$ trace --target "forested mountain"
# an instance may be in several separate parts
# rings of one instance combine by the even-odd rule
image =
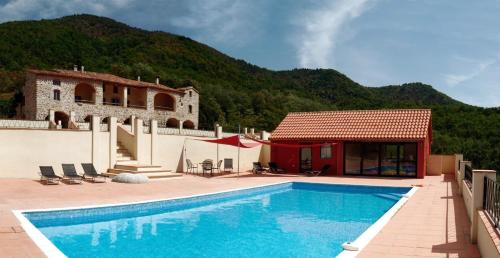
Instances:
[[[288,71],[271,71],[228,56],[210,47],[185,37],[164,32],[150,31],[134,28],[107,18],[88,15],[74,15],[51,20],[7,22],[0,25],[0,116],[13,116],[16,103],[21,97],[26,68],[50,69],[55,68],[72,69],[73,65],[84,65],[88,71],[106,72],[133,79],[140,75],[145,81],[154,81],[155,76],[160,76],[162,83],[174,87],[193,85],[200,91],[200,128],[212,128],[213,122],[218,122],[228,130],[236,130],[238,125],[271,131],[288,112],[345,109],[406,108],[433,108],[433,153],[463,153],[479,167],[500,169],[500,108],[488,109],[466,105],[449,97],[422,83],[412,83],[381,87],[365,87],[355,82],[340,72],[330,69],[296,69]]]

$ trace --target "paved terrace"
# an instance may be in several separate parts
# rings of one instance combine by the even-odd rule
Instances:
[[[361,253],[358,257],[445,257],[450,258],[454,257],[469,258],[480,257],[477,247],[470,244],[470,227],[463,201],[457,192],[457,185],[451,176],[429,176],[424,179],[401,179],[325,177],[277,176],[270,175],[258,176],[245,175],[239,178],[232,176],[205,178],[194,176],[187,176],[161,181],[152,182],[146,185],[134,185],[114,183],[99,184],[85,183],[81,185],[69,185],[63,184],[51,186],[40,185],[37,181],[17,179],[0,179],[0,258],[27,257],[43,257],[42,253],[22,229],[10,210],[15,209],[53,208],[149,200],[204,193],[236,188],[293,180],[313,182],[409,186],[423,185]]]

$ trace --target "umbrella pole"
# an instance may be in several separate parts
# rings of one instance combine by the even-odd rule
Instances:
[[[238,165],[237,174],[239,178],[240,166],[240,123],[238,126]]]

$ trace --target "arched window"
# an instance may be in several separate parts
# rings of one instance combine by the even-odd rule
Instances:
[[[171,119],[168,119],[166,123],[166,127],[175,128],[179,128],[179,120],[174,118],[169,118]]]
[[[79,83],[75,88],[75,102],[82,103],[86,103],[95,104],[95,91],[94,87],[88,84],[84,83]]]
[[[193,112],[193,110],[192,105],[189,105],[188,107],[188,111],[191,115]]]
[[[155,95],[154,102],[154,109],[157,110],[175,111],[175,98],[168,94],[164,93],[159,93]]]
[[[56,124],[59,124],[59,120],[61,122],[62,128],[68,128],[69,117],[68,114],[65,113],[60,111],[56,111],[54,115],[55,115],[55,119],[54,119]]]
[[[54,90],[53,91],[53,99],[59,101],[60,101],[60,90],[56,89]]]
[[[84,118],[84,122],[90,123],[92,120],[92,115],[88,115]]]
[[[183,122],[183,128],[186,129],[195,129],[194,123],[191,121],[189,120],[187,120]]]

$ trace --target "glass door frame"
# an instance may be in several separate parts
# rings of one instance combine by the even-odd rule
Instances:
[[[418,147],[418,142],[364,142],[360,141],[360,142],[349,141],[343,143],[343,176],[354,176],[377,177],[385,177],[408,178],[416,178],[418,173],[414,173],[416,174],[411,176],[404,175],[400,175],[400,162],[401,164],[400,155],[401,145],[410,143],[415,145],[416,149],[415,166],[415,171],[419,172],[418,171],[419,166],[418,161],[419,156]],[[398,145],[397,174],[395,175],[382,175],[381,172],[382,152],[382,148],[381,148],[383,144]],[[346,146],[349,144],[361,144],[362,146],[360,165],[360,174],[346,174]],[[378,148],[378,173],[371,175],[367,174],[363,174],[363,165],[364,161],[365,145],[365,144],[369,143],[378,143],[379,147]]]
[[[312,156],[313,158],[312,152],[312,148],[310,147],[300,147],[299,150],[299,171],[302,172],[313,169],[312,168]],[[309,162],[309,169],[305,169],[303,168],[302,151],[304,149],[309,149],[310,153]]]

